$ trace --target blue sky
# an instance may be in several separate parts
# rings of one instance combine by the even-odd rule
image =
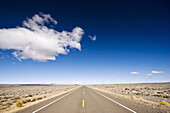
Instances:
[[[0,32],[6,35],[0,35],[0,41],[1,39],[0,48],[0,83],[68,83],[80,83],[84,84],[95,83],[130,83],[153,82],[170,82],[170,20],[170,2],[167,0],[140,0],[138,1],[134,0],[130,1],[124,0],[117,1],[109,0],[107,2],[102,0],[96,1],[92,1],[88,0],[84,1],[73,0],[49,0],[48,3],[44,1],[33,1],[31,0],[26,2],[18,0],[10,2],[7,0],[1,3],[0,8]],[[79,27],[83,30],[84,34],[80,37],[81,51],[78,50],[79,46],[68,48],[71,51],[64,55],[59,53],[59,56],[55,56],[56,60],[46,60],[45,62],[36,57],[31,56],[27,59],[28,55],[19,61],[12,53],[17,50],[12,45],[17,41],[17,35],[13,34],[15,38],[9,37],[9,33],[3,30],[5,27],[8,30],[13,27],[16,31],[18,27],[23,27],[23,21],[32,18],[35,14],[39,15],[40,12],[51,15],[51,18],[57,20],[57,26],[52,19],[50,24],[46,24],[47,28],[50,28],[60,32],[64,31],[71,32],[74,28]],[[49,53],[43,49],[43,55],[47,53],[51,59],[51,53]],[[96,36],[96,40],[92,40],[87,36]],[[2,43],[6,37],[10,43]],[[36,42],[35,45],[41,44],[39,45],[43,47],[41,42]],[[28,30],[33,30],[32,28],[28,28]],[[11,47],[13,49],[6,49]],[[53,24],[53,27],[49,26]]]

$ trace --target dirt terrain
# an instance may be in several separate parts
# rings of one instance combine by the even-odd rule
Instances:
[[[135,101],[140,104],[143,103],[141,104],[149,105],[155,107],[160,107],[158,108],[163,109],[170,110],[170,83],[140,83],[136,84],[111,84],[95,85],[89,86],[101,91],[107,92],[114,95],[127,99],[134,101]]]
[[[0,113],[3,113],[16,111],[32,105],[34,104],[50,98],[63,93],[71,90],[77,87],[78,86],[66,85],[0,85]]]
[[[0,88],[0,113],[10,113],[15,112],[17,111],[33,105],[58,95],[69,91],[81,86],[77,85],[28,85],[2,85],[1,83]],[[89,87],[111,94],[118,98],[122,98],[128,100],[128,101],[132,101],[136,103],[141,105],[141,104],[145,105],[150,106],[154,109],[154,108],[159,109],[163,109],[167,111],[170,111],[170,83],[143,83],[141,84],[112,84],[94,85],[90,85]]]

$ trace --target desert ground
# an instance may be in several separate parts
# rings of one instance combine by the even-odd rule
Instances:
[[[81,87],[81,85],[48,85],[44,84],[38,85],[32,85],[28,84],[22,85],[5,85],[1,84],[0,87],[0,113],[12,113],[26,108],[56,96],[70,91],[79,87]],[[170,111],[170,83],[140,83],[136,84],[112,84],[92,85],[88,85],[88,87],[90,87],[99,91],[107,93],[113,95],[118,98],[123,98],[121,99],[127,100],[131,103],[132,102],[139,104],[143,106],[151,106],[153,110],[154,109],[163,109],[166,111]]]
[[[143,104],[149,106],[156,107],[162,109],[164,109],[168,111],[170,110],[170,83],[138,83],[134,84],[112,84],[94,85],[89,86],[91,87],[98,90],[109,93],[116,96],[120,98],[129,99],[127,100],[133,101],[139,104]]]
[[[0,88],[0,113],[9,113],[17,111],[24,108],[35,104],[53,97],[68,91],[72,90],[79,86],[67,85],[32,85],[2,85],[1,83]]]

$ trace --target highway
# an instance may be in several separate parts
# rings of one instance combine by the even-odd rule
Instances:
[[[149,113],[156,112],[151,109],[147,109],[147,107],[138,106],[133,103],[128,102],[123,99],[118,99],[108,94],[100,92],[91,88],[84,86],[69,92],[56,97],[40,103],[17,112],[18,113]]]

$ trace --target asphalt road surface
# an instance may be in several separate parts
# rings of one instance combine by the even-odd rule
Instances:
[[[137,105],[133,103],[126,101],[123,99],[118,99],[114,97],[111,95],[97,91],[91,88],[84,86],[64,94],[48,100],[35,105],[27,108],[21,111],[16,112],[19,113],[153,113],[158,113],[162,112],[160,111],[146,107],[141,105]]]

